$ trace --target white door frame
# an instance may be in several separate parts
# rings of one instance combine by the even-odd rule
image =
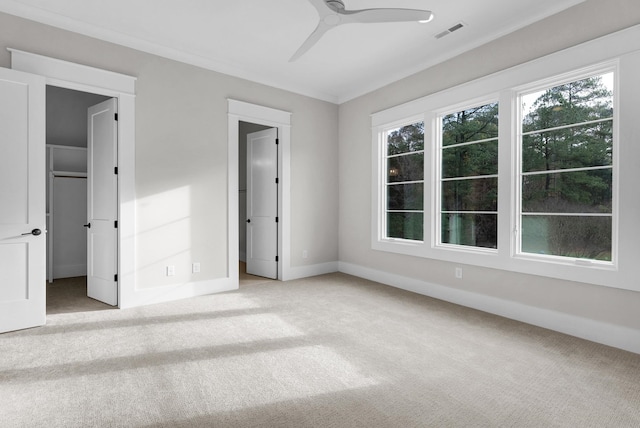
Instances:
[[[118,220],[118,257],[117,261],[118,275],[118,303],[121,308],[135,305],[136,296],[135,283],[135,133],[135,86],[136,78],[104,70],[34,54],[9,48],[13,69],[45,77],[46,85],[98,94],[112,97],[118,99]]]
[[[238,262],[239,256],[238,192],[239,188],[238,180],[239,144],[239,122],[243,121],[278,128],[279,147],[278,154],[278,174],[279,178],[278,189],[279,198],[278,203],[279,222],[278,233],[278,279],[284,281],[290,279],[290,229],[291,225],[290,192],[290,177],[291,113],[284,111],[232,99],[228,99],[228,220],[228,275],[234,284],[239,284]]]

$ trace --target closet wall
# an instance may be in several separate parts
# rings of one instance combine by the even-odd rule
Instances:
[[[87,108],[107,99],[107,97],[54,87],[47,86],[47,164],[47,276],[50,283],[57,278],[73,277],[86,275],[87,266],[86,245],[86,231],[85,227],[87,207]]]

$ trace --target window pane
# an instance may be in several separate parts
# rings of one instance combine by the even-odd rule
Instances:
[[[473,176],[490,175],[498,173],[498,140],[448,148],[444,148],[442,152],[442,178]]]
[[[481,179],[474,179],[447,181],[442,183],[442,211],[497,211],[497,178],[483,178]]]
[[[611,261],[612,229],[612,216],[553,215],[553,213],[576,214],[600,213],[612,214],[613,134],[613,73],[606,73],[545,89],[522,97],[522,132],[531,134],[523,135],[521,172],[542,172],[544,173],[522,176],[522,221],[521,240],[523,252]],[[545,172],[585,167],[584,171],[561,172]],[[525,213],[549,213],[549,215],[532,216]],[[597,123],[587,123],[595,120],[604,120]]]
[[[612,213],[612,169],[607,169],[533,175],[523,176],[522,193],[522,212],[574,213]]]
[[[403,211],[412,210],[421,212],[387,212],[387,237],[414,240],[423,240],[423,234],[424,184],[424,122],[416,122],[387,132],[387,183],[395,183],[386,187],[386,210]],[[400,184],[406,182],[415,182],[408,184]]]
[[[606,121],[592,124],[532,134],[523,136],[522,157],[522,170],[525,172],[612,165],[612,121]]]
[[[442,226],[442,243],[489,248],[497,248],[497,214],[461,214],[443,213],[441,218]]]
[[[576,258],[583,258],[607,261],[611,261],[612,231],[612,217],[552,216],[522,216],[522,251],[527,253],[544,254]]]
[[[443,130],[442,142],[443,146],[481,140],[498,137],[498,102],[468,109],[444,116],[442,120],[442,132]]]
[[[424,122],[419,122],[414,124],[409,125],[387,132],[387,155],[392,155],[410,152],[420,151],[424,149]]]
[[[422,183],[416,183],[412,184],[404,184],[387,186],[387,194],[388,210],[423,210],[423,195],[424,197],[423,187],[424,187]]]
[[[415,154],[410,154],[393,157],[387,159],[388,183],[411,181],[419,181],[423,180],[424,174],[424,153],[417,153]]]
[[[423,213],[399,213],[395,212],[393,213],[387,213],[387,236],[393,238],[398,238],[414,240],[423,240]]]
[[[611,72],[604,75],[591,77],[581,80],[572,82],[527,95],[522,97],[523,121],[523,131],[540,130],[605,118],[613,117],[613,97],[612,86],[608,83],[613,81]]]

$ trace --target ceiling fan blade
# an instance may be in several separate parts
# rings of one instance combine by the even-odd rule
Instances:
[[[354,11],[345,10],[339,14],[346,18],[351,22],[364,23],[402,22],[419,21],[428,21],[432,19],[433,15],[431,11],[414,9],[401,9],[393,8],[385,9],[380,8],[376,9],[352,10]]]
[[[321,17],[326,15],[327,13],[331,13],[332,11],[327,5],[325,1],[326,0],[308,0],[311,4],[318,12]]]
[[[289,60],[289,62],[294,62],[316,44],[320,39],[331,27],[327,25],[321,20],[316,28],[308,37]]]

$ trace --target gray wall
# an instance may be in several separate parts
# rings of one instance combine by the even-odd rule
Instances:
[[[291,266],[338,261],[338,157],[337,122],[339,109],[336,105],[199,68],[8,15],[0,13],[0,66],[10,68],[9,47],[130,75],[137,77],[136,118],[136,241],[137,288],[147,288],[192,281],[190,262],[201,262],[200,281],[227,277],[227,99],[231,98],[292,112],[291,143],[291,219],[291,237]],[[176,265],[176,276],[165,277],[165,265]],[[310,259],[302,260],[302,249],[309,249]]]
[[[437,92],[633,25],[640,23],[640,3],[636,0],[591,0],[431,68],[341,105],[339,118],[340,162],[340,261],[358,266],[390,273],[527,305],[636,329],[640,329],[638,310],[640,306],[640,293],[491,269],[475,266],[466,266],[463,280],[454,279],[454,264],[450,263],[375,251],[371,250],[371,162],[372,151],[370,114]]]
[[[46,91],[46,143],[50,144],[81,147],[87,147],[87,108],[108,99],[108,97],[62,88],[47,86]]]

